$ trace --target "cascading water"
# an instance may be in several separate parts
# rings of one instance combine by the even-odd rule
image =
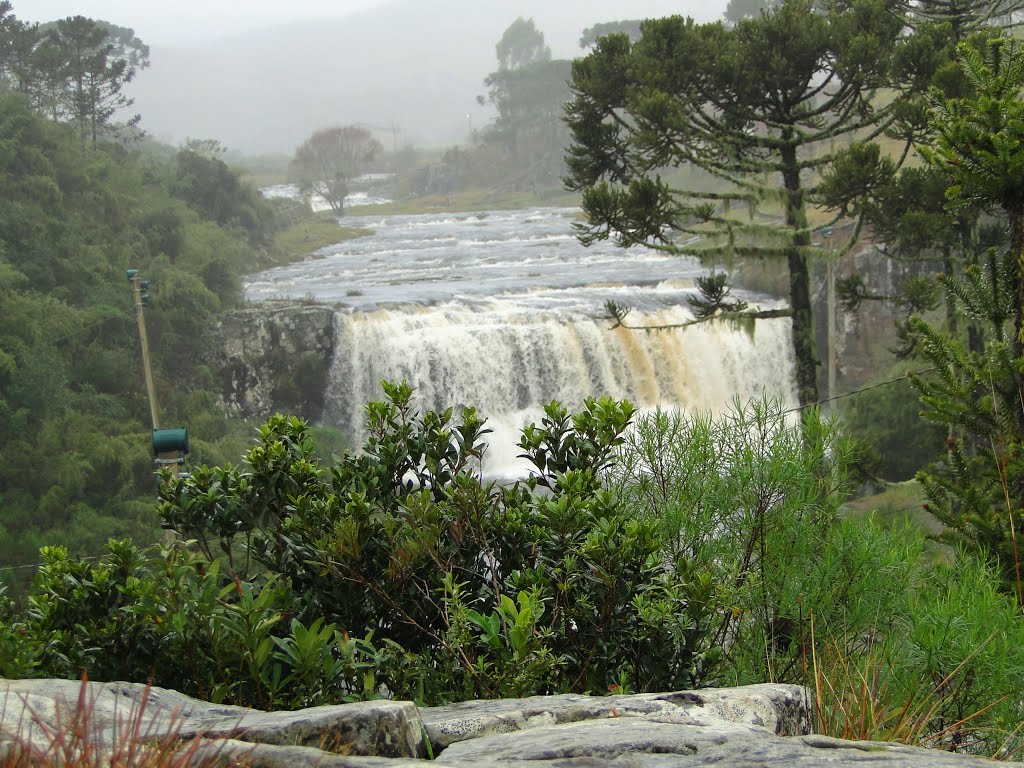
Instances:
[[[736,398],[775,396],[795,402],[789,320],[759,320],[753,336],[722,321],[657,332],[610,329],[610,322],[599,318],[608,299],[633,308],[628,324],[637,326],[678,324],[693,319],[686,302],[702,269],[697,260],[668,256],[644,249],[624,251],[606,243],[583,249],[571,234],[571,209],[542,209],[533,211],[347,219],[346,224],[371,228],[376,234],[323,249],[322,258],[251,276],[246,286],[249,299],[309,297],[337,305],[335,350],[331,366],[324,418],[360,441],[365,402],[381,398],[380,380],[405,380],[417,387],[417,405],[424,410],[473,405],[493,429],[483,469],[491,475],[514,473],[515,441],[521,425],[538,419],[543,404],[555,399],[575,408],[587,395],[626,398],[641,407],[667,406],[719,410]],[[771,305],[764,297],[744,296],[748,301]]]

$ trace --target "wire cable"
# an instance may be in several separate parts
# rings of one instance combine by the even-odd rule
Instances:
[[[786,410],[785,413],[790,413],[800,411],[813,406],[817,406],[867,391],[911,378],[926,373],[936,371],[937,367],[933,366],[928,368],[906,373],[902,375],[885,381],[879,382],[854,390],[810,403],[802,405]]]

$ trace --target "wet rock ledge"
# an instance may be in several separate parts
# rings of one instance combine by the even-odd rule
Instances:
[[[335,346],[334,309],[324,305],[287,302],[265,302],[225,314],[210,334],[211,345],[204,355],[204,362],[209,368],[225,406],[242,416],[264,418],[276,412],[295,414],[312,421],[321,419],[329,369]]]
[[[773,766],[991,766],[988,760],[888,744],[844,741],[811,734],[811,703],[804,688],[782,685],[765,685],[671,693],[593,697],[570,695],[467,702],[444,707],[418,708],[410,702],[376,701],[274,713],[206,703],[169,690],[124,683],[89,683],[85,692],[78,682],[51,680],[0,680],[0,765],[18,740],[46,751],[46,732],[73,722],[80,701],[90,709],[88,729],[108,752],[132,730],[151,742],[171,733],[194,764],[267,768],[370,768],[426,768],[431,757],[437,766],[455,768],[544,768],[651,768],[713,765],[726,768]]]

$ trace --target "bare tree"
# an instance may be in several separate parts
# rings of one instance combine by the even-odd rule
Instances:
[[[382,149],[380,142],[366,129],[352,125],[319,130],[307,139],[298,149],[291,163],[291,176],[298,184],[302,192],[308,195],[317,194],[324,198],[334,212],[339,214],[343,212],[345,198],[348,194],[350,181],[361,173]]]

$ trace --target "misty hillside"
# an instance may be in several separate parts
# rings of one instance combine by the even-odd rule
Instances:
[[[169,48],[153,47],[151,68],[141,73],[132,90],[146,129],[157,138],[177,143],[188,137],[219,139],[231,148],[249,153],[272,151],[289,152],[318,126],[361,122],[377,130],[385,146],[411,144],[429,146],[460,141],[489,119],[490,111],[475,101],[485,90],[482,79],[496,67],[495,45],[505,29],[518,16],[534,17],[556,57],[573,57],[581,53],[577,43],[581,30],[599,21],[687,12],[684,6],[664,0],[639,0],[625,5],[615,0],[563,0],[556,4],[534,0],[485,4],[471,0],[397,0],[344,18],[294,22],[224,40],[214,46]],[[716,17],[721,10],[713,7],[698,15]]]

